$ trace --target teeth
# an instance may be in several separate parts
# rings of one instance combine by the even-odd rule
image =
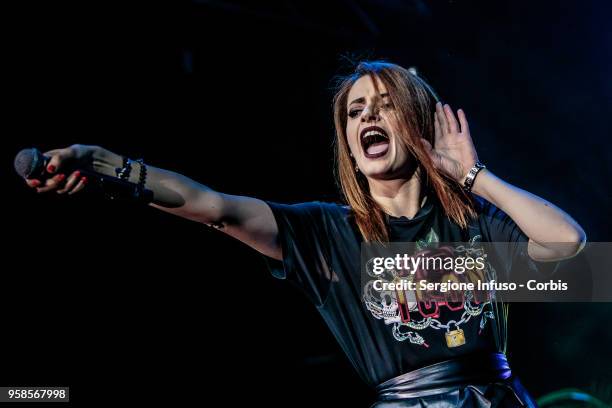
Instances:
[[[363,137],[365,138],[365,137],[377,135],[385,138],[389,138],[387,136],[379,131],[373,130],[366,132]]]

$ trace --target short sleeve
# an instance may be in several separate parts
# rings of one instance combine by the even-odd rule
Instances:
[[[504,212],[488,201],[483,199],[479,199],[480,213],[480,219],[481,229],[489,242],[509,242],[518,244],[528,242],[529,239],[512,219]]]
[[[501,262],[502,270],[509,275],[512,269],[519,267],[518,262],[524,264],[530,260],[527,251],[527,246],[529,242],[529,238],[512,219],[509,215],[485,199],[479,197],[479,218],[480,230],[483,235],[483,240],[489,242],[495,242],[495,248],[498,258],[498,262]]]
[[[533,273],[537,273],[537,268],[534,262],[530,259],[527,251],[529,238],[525,234],[509,215],[485,199],[479,198],[479,222],[484,241],[497,243],[494,246],[497,253],[498,261],[501,265],[507,279],[512,275],[514,279],[519,278],[515,271],[522,271],[521,275]]]
[[[310,202],[295,204],[282,204],[265,201],[272,211],[278,227],[278,241],[282,249],[284,260],[280,261],[264,256],[268,268],[274,277],[287,280],[298,286],[310,299],[315,305],[319,306],[323,304],[329,290],[331,282],[330,251],[330,238],[328,234],[328,225],[331,209],[336,204],[317,202]]]

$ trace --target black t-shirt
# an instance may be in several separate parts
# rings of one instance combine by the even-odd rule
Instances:
[[[503,334],[499,330],[505,318],[496,303],[487,302],[464,309],[452,310],[442,305],[434,316],[423,314],[418,310],[411,312],[411,326],[398,320],[396,306],[386,300],[372,299],[362,287],[360,271],[360,253],[362,237],[348,207],[333,203],[315,201],[290,205],[268,202],[278,224],[279,240],[283,254],[282,262],[265,257],[269,268],[275,277],[288,280],[298,286],[315,305],[358,373],[369,384],[375,386],[389,379],[421,367],[458,356],[481,351],[500,351],[505,347]],[[504,261],[502,267],[510,272],[512,260],[518,257],[526,258],[527,238],[510,217],[485,200],[477,198],[478,217],[472,220],[467,230],[463,230],[446,217],[438,201],[430,195],[414,218],[387,216],[391,241],[412,242],[423,239],[445,242],[463,242],[474,239],[484,242],[509,242],[507,253],[499,255]],[[449,346],[447,332],[462,330],[462,344]]]

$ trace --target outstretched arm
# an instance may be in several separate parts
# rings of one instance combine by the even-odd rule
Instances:
[[[264,201],[254,198],[220,193],[181,174],[147,165],[146,188],[153,192],[152,206],[163,211],[185,218],[212,226],[250,246],[261,253],[278,260],[282,259],[281,249],[278,243],[278,228],[271,210]],[[74,145],[66,148],[48,151],[44,154],[51,158],[47,167],[47,172],[56,174],[44,182],[32,179],[27,180],[28,185],[40,192],[55,191],[60,194],[72,194],[84,188],[86,181],[76,172],[67,175],[62,172],[67,165],[77,163],[77,167],[86,166],[99,173],[115,177],[115,169],[122,166],[122,157],[100,146]],[[137,182],[139,177],[140,164],[134,162],[129,182]]]

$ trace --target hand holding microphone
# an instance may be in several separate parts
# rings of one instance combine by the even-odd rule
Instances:
[[[137,184],[128,181],[132,161],[121,160],[120,156],[110,158],[109,162],[102,160],[94,160],[94,156],[97,151],[105,151],[97,146],[73,145],[66,148],[51,150],[43,154],[35,148],[24,149],[17,154],[14,165],[18,174],[24,178],[28,186],[41,193],[55,190],[59,194],[73,194],[82,190],[88,185],[88,191],[99,194],[111,199],[121,199],[148,203],[152,201],[153,195],[152,191],[145,188],[146,174],[146,164],[138,163],[139,176]],[[118,169],[123,177],[116,175]]]
[[[17,156],[15,160],[15,168],[18,174],[24,178],[28,186],[36,189],[40,193],[56,190],[57,194],[72,194],[84,189],[89,180],[86,175],[82,175],[81,168],[90,168],[92,163],[93,146],[73,145],[67,148],[51,150],[42,154],[36,149],[23,149]]]

